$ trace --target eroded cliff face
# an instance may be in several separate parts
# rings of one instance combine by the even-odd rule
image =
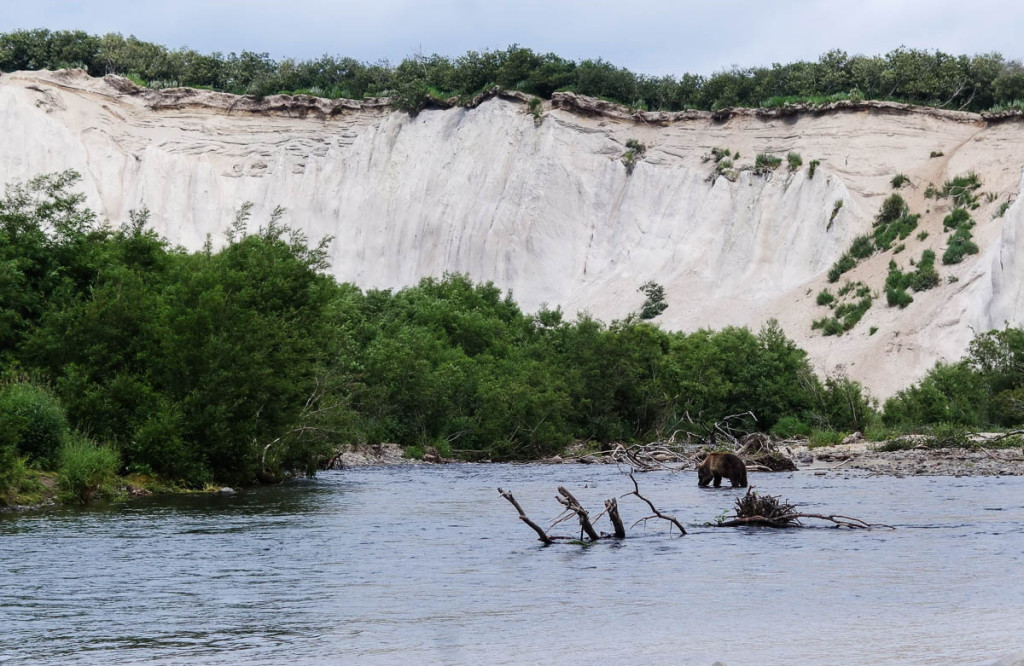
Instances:
[[[0,76],[0,182],[71,168],[81,172],[89,205],[113,224],[125,221],[131,208],[149,207],[154,228],[174,243],[198,249],[209,235],[217,244],[243,201],[255,202],[254,226],[279,204],[288,210],[286,221],[314,239],[333,235],[330,256],[335,276],[363,287],[402,288],[425,276],[456,270],[511,290],[524,309],[560,305],[570,316],[583,309],[607,321],[639,309],[638,285],[653,279],[666,287],[669,307],[658,321],[673,330],[744,324],[754,329],[775,316],[824,373],[842,369],[884,397],[918,379],[935,361],[959,359],[975,331],[1022,322],[1024,298],[1017,259],[1024,250],[1024,236],[1015,232],[1024,214],[1017,203],[993,220],[1000,203],[1017,197],[1024,163],[1024,125],[1018,118],[996,123],[972,114],[914,110],[900,105],[852,105],[825,113],[632,114],[566,97],[545,106],[540,124],[516,96],[484,98],[477,107],[427,110],[412,118],[376,100],[363,103],[275,97],[260,101],[204,91],[144,91],[117,77],[97,80],[75,71],[18,73]],[[859,234],[867,233],[895,173],[905,173],[913,183],[901,191],[922,221],[902,252],[876,254],[842,278],[866,282],[879,297],[858,325],[842,336],[823,337],[810,323],[829,312],[814,303],[829,267]],[[951,204],[923,198],[925,186],[974,170],[995,198],[973,212],[979,253],[954,266],[937,265],[943,281],[902,310],[885,306],[883,286],[891,258],[905,268],[928,247],[941,255],[947,240],[941,224]],[[753,163],[756,153],[801,154],[805,166],[791,174],[785,163],[765,178],[743,170],[736,179],[710,178],[714,164],[703,159],[716,145],[740,153],[736,166]],[[621,159],[631,138],[646,144],[648,150],[629,175]],[[812,158],[822,162],[811,179],[807,166]],[[833,218],[834,203],[845,202]]]

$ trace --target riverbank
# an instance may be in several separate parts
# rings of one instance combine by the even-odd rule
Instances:
[[[886,442],[859,442],[825,447],[810,448],[805,445],[788,447],[799,469],[817,472],[860,470],[872,475],[882,475],[899,477],[916,475],[929,476],[1024,476],[1024,448],[1004,448],[960,447],[938,448],[922,447],[891,451],[882,450]]]
[[[804,441],[778,443],[779,453],[792,460],[798,472],[824,473],[857,470],[868,474],[900,477],[917,475],[936,476],[1024,476],[1024,448],[990,448],[979,445],[972,447],[926,447],[924,438],[916,448],[893,449],[893,442],[870,442],[863,440],[831,446],[811,447]],[[334,469],[369,466],[405,464],[436,464],[459,462],[444,459],[429,451],[422,460],[404,457],[398,445],[385,444],[347,448],[335,458]],[[622,461],[615,448],[591,450],[582,445],[568,448],[564,455],[533,461],[533,464],[616,464]],[[694,465],[684,452],[665,447],[664,451],[650,453],[650,459],[668,469],[693,469]]]
[[[26,475],[15,492],[4,503],[0,503],[0,513],[30,511],[65,504],[82,504],[77,498],[72,499],[62,492],[58,473],[50,471],[27,470]],[[90,497],[89,501],[100,500],[114,501],[157,494],[187,494],[214,493],[229,494],[235,492],[233,488],[216,485],[208,485],[199,489],[185,487],[164,482],[150,475],[138,474],[130,474],[116,478],[95,491]]]

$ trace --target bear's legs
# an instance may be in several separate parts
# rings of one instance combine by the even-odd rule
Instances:
[[[714,487],[718,489],[721,485],[722,476],[720,474],[716,473],[714,475]]]

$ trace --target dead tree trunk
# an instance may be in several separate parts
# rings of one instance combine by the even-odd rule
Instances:
[[[613,525],[615,538],[621,539],[625,538],[625,528],[618,512],[617,499],[613,498],[605,501],[606,511]]]
[[[563,486],[559,486],[558,489],[560,496],[556,496],[556,500],[570,511],[574,512],[578,517],[581,528],[592,541],[600,540],[600,536],[594,528],[590,521],[588,512],[584,509],[572,494]]]

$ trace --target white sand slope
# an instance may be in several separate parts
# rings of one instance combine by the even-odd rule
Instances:
[[[149,207],[154,228],[174,243],[198,249],[209,234],[217,244],[243,201],[255,202],[254,226],[279,204],[288,209],[286,221],[317,239],[330,234],[333,274],[364,287],[401,288],[427,276],[455,270],[510,290],[525,309],[559,305],[570,315],[584,309],[605,320],[625,316],[643,301],[636,287],[650,279],[665,285],[670,307],[658,320],[672,330],[744,324],[755,329],[774,316],[825,373],[843,369],[882,398],[916,380],[937,360],[959,359],[975,331],[1022,323],[1024,235],[1016,233],[1024,213],[1015,203],[1002,218],[992,219],[1000,202],[1018,197],[1024,163],[1024,121],[993,123],[972,114],[915,110],[890,104],[780,118],[738,113],[718,122],[709,114],[689,113],[659,124],[633,120],[625,114],[585,115],[547,105],[542,125],[516,100],[492,99],[473,109],[427,110],[412,118],[380,103],[331,102],[282,97],[257,102],[224,94],[190,91],[143,91],[118,78],[92,79],[80,71],[13,73],[0,78],[0,183],[70,168],[81,172],[89,205],[116,225],[134,208]],[[862,321],[846,335],[824,338],[809,325],[829,311],[814,304],[829,267],[859,234],[867,232],[896,172],[907,174],[913,184],[902,189],[928,238],[909,237],[904,252],[875,255],[843,278],[865,281],[879,297]],[[941,223],[951,204],[923,198],[924,187],[972,170],[982,176],[983,191],[998,196],[974,212],[979,253],[956,266],[936,265],[944,281],[903,310],[886,307],[882,288],[890,258],[905,268],[928,247],[941,255],[947,241]],[[701,159],[716,145],[741,153],[736,166],[751,164],[757,152],[800,153],[804,167],[791,175],[785,163],[767,179],[743,171],[735,182],[708,178],[714,164]],[[630,176],[620,160],[631,137],[649,148]],[[807,176],[811,159],[822,161],[813,180]],[[830,224],[833,205],[840,198],[845,204]]]

